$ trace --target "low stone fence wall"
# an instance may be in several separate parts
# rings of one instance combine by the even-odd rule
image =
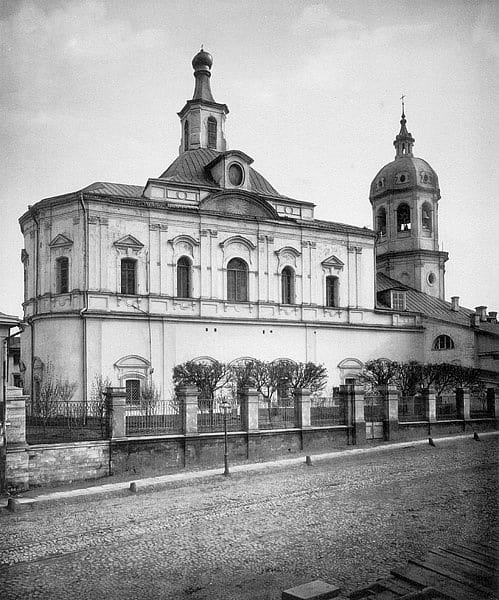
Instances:
[[[123,391],[114,389],[110,394],[109,440],[48,444],[27,445],[26,440],[25,404],[26,398],[19,389],[7,394],[6,413],[6,459],[5,468],[6,488],[10,490],[24,490],[30,487],[68,483],[73,481],[96,479],[113,474],[139,476],[157,475],[184,469],[222,466],[224,457],[224,431],[206,433],[197,431],[197,391],[189,388],[180,394],[181,405],[182,431],[172,435],[126,436],[126,410]],[[258,429],[258,399],[255,390],[246,390],[241,399],[240,431],[227,431],[229,462],[261,461],[298,454],[323,453],[366,443],[366,431],[374,430],[374,422],[366,424],[365,412],[372,419],[380,419],[381,438],[371,439],[371,443],[379,441],[407,441],[477,431],[497,430],[499,415],[499,404],[494,397],[490,417],[471,419],[469,397],[465,392],[457,395],[457,413],[460,418],[437,421],[435,393],[428,389],[423,395],[424,421],[400,421],[398,413],[399,395],[394,388],[380,390],[383,400],[382,411],[365,411],[364,389],[360,386],[343,390],[347,393],[345,425],[311,426],[311,406],[308,391],[300,390],[295,399],[296,427],[283,429]]]

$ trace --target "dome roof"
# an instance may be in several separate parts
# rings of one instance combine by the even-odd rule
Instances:
[[[208,70],[212,68],[213,62],[213,58],[211,54],[201,49],[195,56],[192,61],[192,65],[195,70],[208,68]]]
[[[420,158],[412,156],[401,156],[384,166],[377,174],[371,183],[370,194],[371,199],[395,192],[404,191],[417,187],[425,189],[435,192],[439,195],[439,189],[438,176],[429,163]]]

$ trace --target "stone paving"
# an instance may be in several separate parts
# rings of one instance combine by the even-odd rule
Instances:
[[[178,481],[161,490],[110,498],[85,498],[83,502],[45,504],[34,510],[18,513],[0,510],[0,597],[7,599],[178,599],[263,600],[280,598],[282,590],[314,579],[337,580],[347,592],[387,575],[390,569],[405,564],[410,557],[423,556],[430,547],[475,539],[486,539],[497,522],[497,435],[476,442],[469,438],[437,443],[437,447],[419,445],[314,462],[311,468],[303,464],[261,471],[239,472],[228,478],[220,476],[202,480]]]

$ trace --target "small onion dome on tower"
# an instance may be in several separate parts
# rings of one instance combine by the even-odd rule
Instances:
[[[411,133],[407,131],[405,115],[402,111],[401,126],[400,131],[394,141],[396,152],[395,160],[385,165],[377,174],[371,184],[370,191],[370,198],[371,202],[375,199],[386,195],[418,188],[436,193],[436,199],[440,199],[440,192],[437,174],[426,161],[413,155],[412,149],[415,141]]]
[[[201,100],[207,102],[215,102],[212,94],[210,85],[211,69],[213,62],[212,56],[201,47],[201,49],[195,56],[192,61],[192,65],[194,70],[195,84],[195,88],[192,100]]]
[[[192,66],[195,71],[200,70],[210,70],[213,64],[213,58],[210,53],[206,52],[202,47],[201,49],[195,56],[192,61]]]

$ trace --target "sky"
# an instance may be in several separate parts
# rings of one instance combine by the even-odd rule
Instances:
[[[499,3],[483,0],[355,0],[339,1],[275,0],[87,0],[2,0],[0,7],[0,143],[3,151],[0,163],[0,312],[22,316],[22,236],[17,221],[27,208],[43,198],[78,190],[97,180],[143,185],[149,177],[157,177],[178,155],[180,128],[177,113],[192,96],[194,85],[191,61],[203,43],[214,59],[211,82],[215,101],[229,105],[226,133],[229,148],[242,150],[255,160],[253,166],[282,194],[317,204],[316,218],[372,227],[369,186],[379,169],[394,158],[393,140],[400,127],[400,95],[406,95],[407,127],[416,139],[414,154],[428,161],[438,174],[442,198],[439,204],[440,247],[450,255],[446,271],[446,298],[456,295],[465,307],[484,305],[499,311],[499,269],[497,233],[499,222],[499,120],[497,116],[499,81]]]

